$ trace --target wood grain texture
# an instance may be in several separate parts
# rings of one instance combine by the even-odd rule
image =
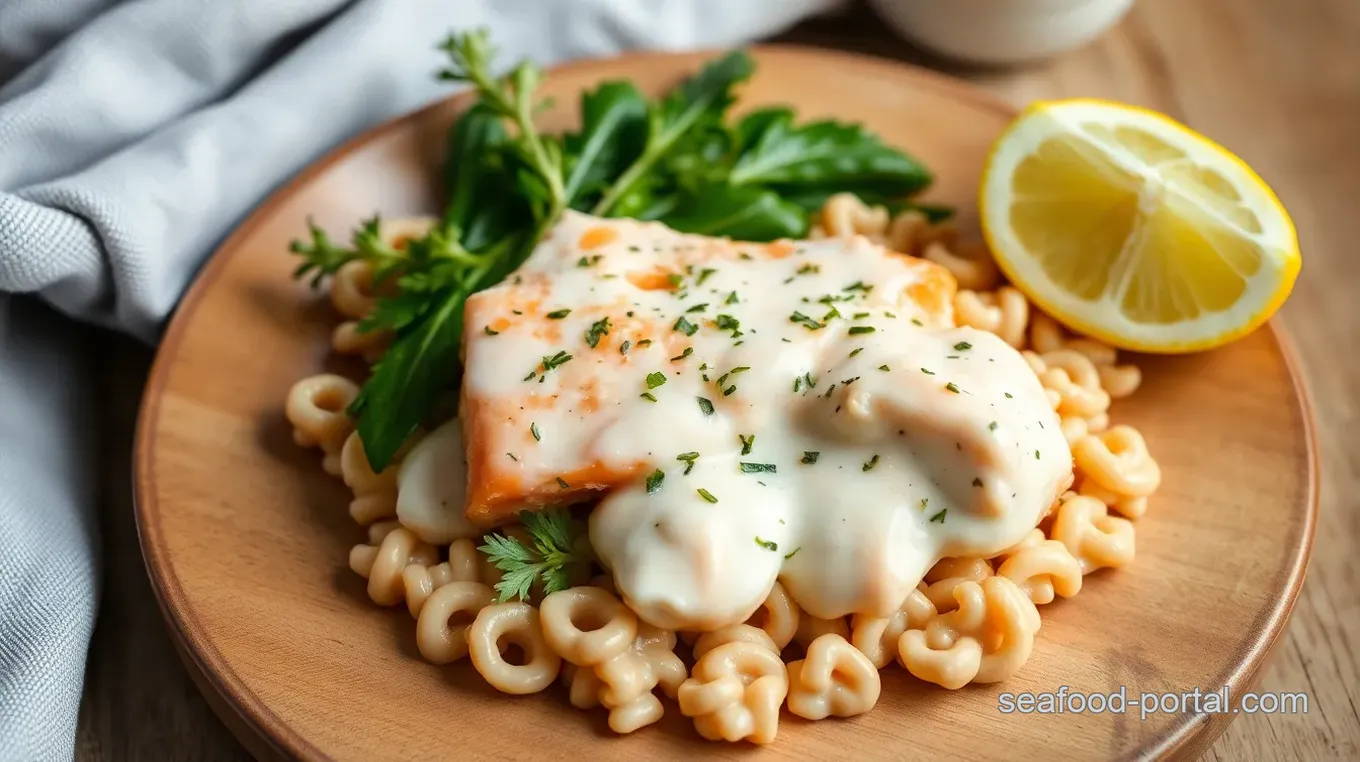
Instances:
[[[1360,637],[1360,579],[1352,561],[1360,541],[1360,519],[1354,496],[1360,492],[1360,446],[1354,390],[1360,387],[1360,362],[1352,352],[1360,336],[1360,322],[1352,293],[1360,272],[1350,244],[1360,236],[1360,217],[1351,208],[1360,188],[1360,70],[1353,64],[1360,41],[1360,7],[1349,0],[1317,0],[1286,4],[1265,0],[1143,0],[1124,24],[1095,45],[1039,67],[1016,72],[965,72],[967,77],[1018,104],[1036,97],[1096,95],[1145,104],[1176,115],[1240,153],[1274,185],[1298,221],[1305,254],[1305,271],[1282,319],[1302,352],[1320,416],[1324,485],[1316,554],[1292,620],[1261,683],[1262,690],[1309,690],[1313,704],[1308,715],[1257,715],[1238,718],[1206,754],[1209,759],[1354,759],[1360,737],[1355,701],[1360,692],[1354,645]],[[103,614],[92,649],[77,755],[78,759],[244,759],[246,753],[211,714],[180,667],[161,625],[138,559],[128,496],[130,417],[111,413],[108,421],[109,483],[105,538],[107,575]],[[790,35],[796,40],[902,58],[916,57],[861,10],[841,19],[815,21]],[[136,398],[147,355],[129,343],[116,341],[108,347],[106,369],[115,380],[107,400],[109,411],[128,411]]]

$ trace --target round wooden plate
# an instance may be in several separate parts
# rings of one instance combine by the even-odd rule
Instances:
[[[1017,676],[1004,684],[948,691],[917,682],[896,666],[886,670],[878,708],[854,720],[810,723],[785,715],[775,744],[760,750],[702,742],[672,704],[661,724],[621,739],[608,733],[602,713],[575,711],[558,688],[532,697],[505,697],[485,686],[466,661],[443,668],[419,659],[409,614],[374,607],[345,559],[362,534],[346,514],[347,490],[319,469],[319,454],[294,446],[282,409],[286,390],[298,379],[330,366],[327,335],[337,319],[327,302],[288,277],[296,261],[285,251],[309,215],[334,232],[377,210],[389,217],[438,209],[436,173],[446,127],[465,104],[455,99],[388,124],[352,141],[273,196],[221,247],[180,306],[157,358],[141,411],[136,458],[137,513],[148,569],[172,632],[200,685],[244,743],[260,757],[364,760],[458,758],[660,759],[696,755],[822,760],[840,758],[1109,758],[1196,754],[1221,732],[1232,714],[1209,715],[1185,709],[1141,717],[1136,702],[1143,691],[1230,691],[1234,699],[1249,689],[1282,629],[1303,581],[1316,515],[1316,456],[1304,390],[1278,334],[1265,329],[1227,348],[1194,357],[1140,359],[1147,380],[1134,398],[1116,403],[1113,418],[1140,427],[1164,472],[1164,485],[1137,529],[1138,557],[1129,568],[1090,575],[1080,596],[1047,606],[1033,657]],[[964,224],[971,224],[984,153],[1015,112],[960,82],[900,65],[838,53],[775,47],[754,50],[759,67],[740,104],[791,103],[802,116],[858,120],[923,159],[938,175],[930,199],[959,206]],[[578,91],[607,78],[630,78],[653,94],[696,68],[707,56],[658,54],[578,64],[552,72],[543,88],[557,103],[542,126],[555,131],[575,124]],[[998,709],[1001,692],[1056,691],[1061,685],[1082,692],[1126,690],[1132,706],[1126,713],[1004,714]]]

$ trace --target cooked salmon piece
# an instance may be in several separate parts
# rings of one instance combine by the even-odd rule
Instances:
[[[890,251],[863,238],[747,243],[678,233],[656,222],[599,218],[568,211],[519,269],[500,284],[467,299],[463,351],[466,369],[459,408],[467,451],[467,519],[484,528],[507,522],[520,511],[585,502],[627,485],[653,486],[659,472],[678,474],[711,444],[712,450],[727,449],[785,409],[792,390],[839,362],[863,336],[891,327],[945,329],[953,326],[954,279],[938,265]]]

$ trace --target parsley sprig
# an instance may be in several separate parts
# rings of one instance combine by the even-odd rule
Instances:
[[[525,512],[518,515],[529,537],[528,544],[506,534],[492,533],[484,536],[484,544],[477,548],[504,574],[495,587],[502,602],[514,599],[528,600],[534,584],[541,584],[544,595],[570,588],[574,570],[587,567],[594,560],[586,539],[573,524],[569,513],[562,508],[539,512]]]

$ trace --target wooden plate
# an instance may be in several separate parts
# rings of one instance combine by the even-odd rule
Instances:
[[[445,130],[462,105],[453,100],[381,127],[340,149],[272,197],[221,247],[180,306],[156,361],[140,416],[136,472],[139,525],[147,564],[169,625],[200,685],[247,746],[259,756],[362,760],[460,758],[664,759],[694,754],[772,758],[1104,758],[1199,753],[1232,717],[1177,710],[1140,718],[1137,705],[1124,713],[1002,714],[997,707],[1002,691],[1125,691],[1135,705],[1143,691],[1248,691],[1284,625],[1302,582],[1316,516],[1316,459],[1308,406],[1287,348],[1270,329],[1209,355],[1144,360],[1146,383],[1132,399],[1115,403],[1114,418],[1140,427],[1164,470],[1164,486],[1138,527],[1138,558],[1131,568],[1089,576],[1081,595],[1046,608],[1032,661],[1010,682],[950,692],[916,682],[898,668],[887,669],[878,708],[857,720],[809,723],[785,715],[776,745],[761,750],[703,743],[673,706],[661,724],[623,739],[610,736],[601,713],[573,710],[558,689],[523,699],[503,696],[485,686],[466,662],[441,669],[418,658],[409,614],[373,607],[345,559],[362,534],[348,517],[346,488],[321,473],[318,454],[294,446],[281,407],[291,383],[330,365],[326,337],[337,319],[326,302],[291,280],[288,241],[303,232],[306,214],[336,231],[377,210],[388,216],[437,210],[435,174]],[[958,206],[970,224],[982,161],[989,144],[1013,115],[1012,109],[959,82],[895,64],[824,51],[761,47],[758,71],[741,104],[792,103],[803,117],[857,119],[926,161],[939,175],[931,198]],[[578,91],[603,79],[626,77],[653,93],[696,68],[703,55],[642,55],[555,70],[544,87],[559,105],[544,118],[546,130],[574,124]]]

